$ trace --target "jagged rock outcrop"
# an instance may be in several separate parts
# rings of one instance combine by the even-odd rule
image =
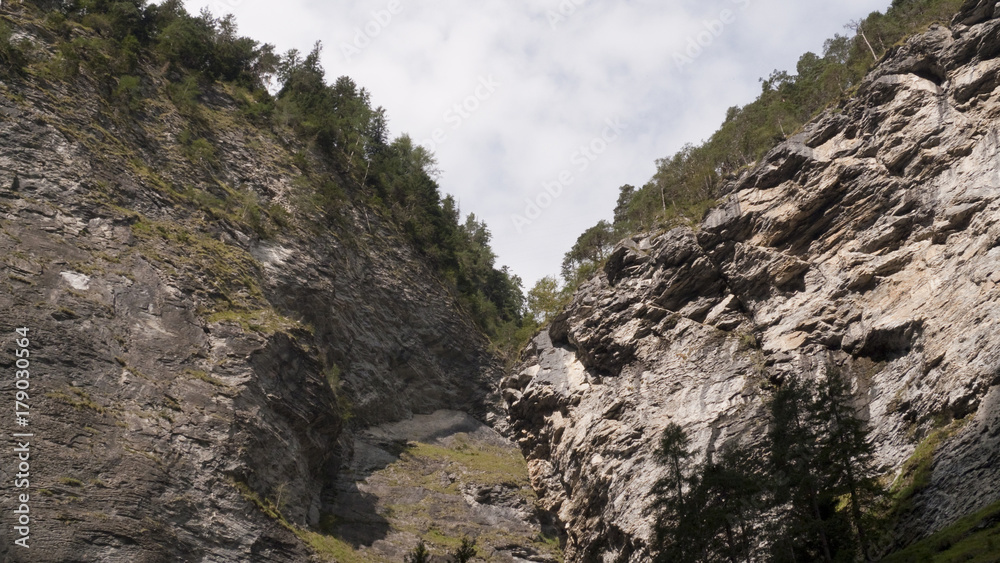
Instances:
[[[299,166],[337,178],[298,141],[252,126],[230,95],[206,88],[197,117],[212,128],[214,156],[196,159],[179,139],[189,122],[166,98],[166,78],[151,69],[141,84],[147,97],[138,110],[115,107],[105,94],[101,80],[84,71],[68,85],[36,76],[11,77],[0,83],[0,357],[5,389],[13,389],[15,327],[29,327],[31,371],[30,406],[31,487],[27,492],[13,489],[15,467],[6,451],[0,469],[5,533],[0,548],[2,561],[208,562],[309,560],[310,552],[294,534],[254,505],[272,503],[296,526],[316,526],[332,505],[338,470],[351,453],[351,441],[343,430],[348,415],[361,427],[446,408],[484,414],[496,368],[487,342],[403,237],[373,210],[344,198],[337,218],[295,216],[254,230],[251,218],[263,208],[274,218],[316,208],[298,201],[310,180]],[[20,551],[12,543],[14,493],[31,492],[31,550]],[[52,56],[47,32],[30,21],[18,21],[20,34],[40,56]],[[13,395],[5,393],[4,432],[14,432]]]
[[[626,240],[615,249],[603,273],[580,288],[568,310],[530,344],[524,365],[503,383],[512,436],[519,441],[543,504],[564,522],[568,561],[647,561],[649,490],[662,471],[653,458],[660,432],[669,421],[681,424],[691,434],[694,449],[704,454],[732,441],[756,443],[764,432],[761,380],[779,381],[791,374],[818,374],[827,362],[839,363],[850,376],[872,426],[879,462],[897,471],[931,429],[968,416],[969,421],[938,450],[928,486],[917,494],[897,533],[897,543],[906,544],[1000,498],[1000,409],[1000,338],[996,337],[1000,302],[1000,24],[993,1],[969,1],[950,28],[935,26],[890,52],[863,82],[855,97],[814,120],[728,188],[727,201],[712,211],[697,229],[683,227]]]

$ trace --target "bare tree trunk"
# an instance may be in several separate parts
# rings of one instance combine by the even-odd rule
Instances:
[[[371,161],[369,159],[367,162],[366,171],[364,177],[362,181],[362,188],[367,180],[367,176],[369,172],[370,168]]]
[[[858,539],[865,562],[872,561],[868,549],[867,540],[862,521],[862,515],[858,498],[859,494],[857,488],[852,469],[848,465],[847,470],[848,483],[850,491],[852,510],[852,515],[858,535]]]
[[[729,547],[729,558],[731,563],[738,563],[736,556],[737,549],[736,541],[732,527],[731,523],[727,520],[725,527],[726,531],[727,540]]]
[[[833,561],[826,532],[823,523],[818,503],[817,495],[814,489],[810,485],[810,494],[814,517],[816,521],[823,551],[826,563],[832,563]]]
[[[863,39],[870,50],[874,60],[878,61],[878,57],[871,44],[867,38],[864,32],[859,28],[859,33]]]
[[[849,456],[845,456],[844,467],[850,494],[851,508],[852,518],[858,535],[858,539],[865,562],[871,561],[868,549],[867,540],[862,521],[862,514],[860,506],[858,488],[851,460]],[[837,425],[842,428],[843,424],[839,412],[835,410],[834,414]]]
[[[853,20],[844,27],[851,30],[860,35],[869,48],[874,60],[878,61],[878,56],[866,36],[863,29],[864,20]]]

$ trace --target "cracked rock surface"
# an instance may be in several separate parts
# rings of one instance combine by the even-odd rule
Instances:
[[[992,2],[969,1],[951,28],[935,26],[889,53],[865,79],[855,97],[817,118],[728,187],[726,201],[712,211],[697,229],[683,227],[626,240],[615,249],[603,273],[580,288],[568,310],[530,344],[523,366],[503,383],[510,433],[526,454],[533,483],[545,507],[559,517],[567,537],[568,561],[647,561],[649,490],[663,469],[652,459],[661,430],[671,421],[683,425],[701,455],[731,441],[759,442],[764,431],[762,379],[819,374],[827,361],[843,365],[862,401],[861,414],[870,420],[879,463],[896,472],[933,427],[964,417],[967,423],[937,450],[930,485],[919,493],[897,532],[899,545],[908,544],[1000,498],[1000,451],[997,447],[1000,371],[1000,114],[1000,23]]]
[[[142,563],[165,562],[308,561],[313,554],[295,534],[259,507],[274,503],[290,525],[313,530],[332,509],[341,466],[352,453],[352,435],[344,429],[348,413],[358,429],[451,407],[483,416],[496,370],[487,342],[400,233],[370,209],[346,201],[334,219],[293,215],[310,208],[295,200],[312,179],[294,164],[293,155],[304,154],[316,173],[339,179],[301,144],[241,119],[237,101],[220,91],[205,91],[200,98],[200,118],[210,123],[215,161],[193,162],[177,139],[189,124],[166,95],[166,81],[156,69],[143,69],[143,105],[125,116],[102,96],[102,80],[83,72],[69,85],[28,76],[0,81],[0,360],[5,398],[13,383],[15,326],[30,328],[32,465],[31,478],[31,551],[15,552],[6,532],[0,546],[2,561]],[[12,525],[14,467],[6,456],[0,468],[5,530]],[[249,224],[249,209],[290,219],[262,230]],[[49,47],[42,33],[28,37],[43,56]],[[28,35],[39,28],[13,14],[14,23]],[[15,431],[9,416],[0,425],[6,434]]]

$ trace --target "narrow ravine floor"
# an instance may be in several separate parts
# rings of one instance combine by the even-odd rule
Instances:
[[[477,541],[480,562],[561,562],[557,539],[545,533],[535,514],[535,494],[530,487],[526,464],[518,448],[491,429],[463,412],[439,411],[433,414],[416,416],[411,420],[370,429],[356,437],[353,463],[341,476],[342,485],[332,514],[324,520],[324,532],[330,541],[325,552],[342,562],[399,562],[422,539],[436,558],[432,561],[450,561],[446,556],[467,536]]]

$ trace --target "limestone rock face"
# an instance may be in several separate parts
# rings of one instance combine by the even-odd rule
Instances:
[[[871,421],[879,462],[897,471],[933,427],[968,416],[967,423],[937,451],[930,482],[901,526],[898,542],[910,542],[1000,498],[1000,450],[997,446],[1000,389],[1000,138],[1000,20],[994,17],[994,2],[969,1],[950,29],[938,25],[891,52],[867,78],[853,99],[829,111],[771,152],[752,170],[728,187],[726,198],[696,229],[678,228],[625,240],[616,248],[603,273],[580,288],[568,310],[530,344],[523,366],[503,383],[510,431],[526,453],[533,482],[546,508],[560,516],[568,539],[568,561],[647,561],[649,490],[663,469],[652,459],[661,430],[671,421],[683,425],[702,455],[730,441],[759,442],[765,430],[761,383],[795,374],[816,375],[829,361],[843,366],[863,403],[861,413]]]
[[[296,152],[308,155],[308,147],[240,120],[237,102],[220,92],[203,93],[199,119],[211,124],[215,157],[210,161],[189,158],[177,137],[191,124],[168,100],[165,81],[152,69],[143,77],[143,105],[126,116],[103,97],[101,82],[83,71],[70,87],[26,76],[0,82],[0,357],[5,401],[4,434],[18,431],[12,419],[15,327],[28,327],[30,340],[31,550],[21,553],[5,531],[0,547],[2,561],[139,563],[162,562],[307,561],[311,554],[301,541],[257,505],[274,504],[294,526],[317,526],[333,505],[339,469],[353,452],[343,419],[350,414],[358,426],[392,422],[447,407],[483,415],[496,371],[486,341],[400,234],[371,210],[346,202],[338,218],[292,217],[266,234],[247,226],[252,213],[291,214],[316,207],[294,200],[307,178],[293,163]],[[5,530],[10,531],[15,466],[6,452],[0,470]],[[47,35],[27,37],[43,55]],[[17,21],[29,35],[35,26]]]

